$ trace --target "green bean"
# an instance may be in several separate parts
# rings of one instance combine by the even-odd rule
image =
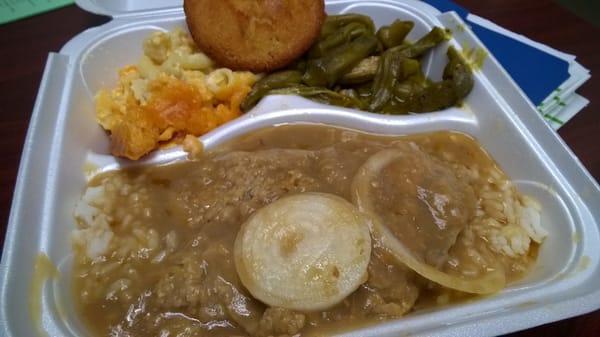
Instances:
[[[288,87],[300,84],[301,83],[302,75],[299,71],[291,70],[287,70],[285,71],[275,72],[263,78],[254,84],[253,88],[243,101],[240,106],[243,111],[247,111],[256,105],[258,101],[268,94],[269,90]]]
[[[383,26],[378,30],[376,35],[386,49],[387,49],[401,45],[406,37],[413,28],[415,24],[411,21],[407,21],[395,20],[391,25],[387,26]]]
[[[352,108],[363,109],[365,108],[365,104],[360,100],[358,98],[342,94],[325,88],[315,87],[297,86],[299,87],[294,87],[270,90],[268,94],[293,95],[297,95],[322,103],[326,104]]]
[[[341,89],[337,90],[338,93],[346,96],[360,100],[360,97],[357,91],[357,90],[351,88],[349,89]]]
[[[371,56],[362,60],[353,68],[347,73],[343,75],[339,82],[341,84],[358,84],[366,82],[371,81],[375,76],[380,59],[380,56]]]
[[[413,100],[414,96],[422,92],[431,83],[422,73],[418,73],[408,78],[404,82],[398,83],[394,89],[394,94],[395,104],[407,104]]]
[[[414,103],[417,96],[421,94],[431,83],[420,70],[418,73],[411,76],[404,81],[396,85],[393,97],[381,108],[381,112],[389,114],[404,114],[412,112],[420,112],[415,110]]]
[[[468,95],[474,84],[471,70],[458,53],[453,47],[449,47],[447,54],[449,61],[444,70],[443,81],[434,83],[422,91],[414,108],[424,112],[434,111],[444,109],[457,104]]]
[[[361,22],[351,22],[340,28],[333,34],[331,34],[315,43],[308,53],[308,58],[311,59],[320,57],[326,54],[335,48],[345,43],[347,43],[362,35],[366,35],[371,34],[368,28]]]
[[[353,88],[357,93],[359,98],[363,101],[369,102],[371,101],[372,93],[372,81],[368,82],[354,86]]]
[[[420,92],[418,96],[414,96],[418,98],[411,103],[411,111],[418,112],[428,112],[440,110],[447,108],[456,104],[457,100],[452,83],[447,81],[442,81],[433,83]]]
[[[354,22],[363,24],[367,29],[369,33],[374,34],[375,30],[375,27],[371,18],[367,16],[359,14],[345,14],[341,15],[335,15],[327,16],[323,25],[321,29],[320,40],[332,34],[342,27]]]
[[[440,43],[446,40],[450,37],[449,32],[442,28],[438,27],[434,27],[431,31],[416,42],[411,45],[403,45],[389,49],[396,51],[400,51],[404,57],[409,58],[417,58],[436,46]]]
[[[368,16],[353,14],[327,17],[318,41],[303,58],[296,60],[287,70],[274,73],[265,77],[256,83],[241,105],[242,110],[246,111],[253,107],[263,96],[273,94],[290,94],[299,95],[318,102],[340,106],[391,114],[424,112],[444,109],[458,103],[468,95],[474,84],[472,72],[470,66],[454,48],[450,47],[447,52],[448,62],[443,72],[442,81],[432,82],[422,72],[419,59],[428,51],[449,38],[449,32],[436,26],[428,33],[412,44],[403,41],[414,26],[412,22],[396,20],[391,25],[382,27],[375,36],[373,23]]]
[[[346,73],[356,66],[360,61],[371,54],[375,49],[377,45],[377,39],[371,35],[363,35],[347,44],[345,44],[337,48],[320,58],[308,61],[306,71],[302,79],[304,83],[310,86],[322,86],[330,88]]]
[[[474,83],[472,75],[472,71],[463,58],[459,54],[454,47],[450,46],[448,49],[447,54],[449,61],[444,70],[443,79],[452,82],[457,99],[463,99],[469,94],[473,87]]]
[[[341,94],[355,99],[361,102],[361,106],[365,109],[368,107],[370,100],[370,89],[368,89],[368,91],[363,92],[359,92],[359,90],[354,88],[344,88],[337,91]]]
[[[400,113],[408,111],[415,112],[427,112],[441,110],[457,104],[461,100],[465,98],[472,89],[473,85],[472,71],[455,49],[450,47],[447,53],[449,61],[444,70],[443,80],[439,82],[430,82],[422,75],[416,76],[396,86],[395,91],[395,96],[391,103],[385,106],[382,110],[388,113]]]
[[[373,87],[372,91],[373,95],[371,102],[369,106],[369,110],[374,111],[380,110],[390,99],[393,95],[394,89],[397,83],[410,76],[416,73],[420,70],[420,63],[416,60],[405,58],[401,52],[388,50],[383,55],[373,82]]]
[[[307,62],[305,58],[300,58],[298,59],[287,67],[287,70],[295,70],[300,72],[303,73],[305,72],[307,66]]]

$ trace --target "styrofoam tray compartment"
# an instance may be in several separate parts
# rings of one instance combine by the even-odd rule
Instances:
[[[271,96],[264,99],[251,112],[201,137],[205,147],[210,148],[232,137],[269,125],[298,122],[323,123],[383,134],[408,134],[441,130],[461,131],[474,136],[516,183],[520,190],[537,198],[543,205],[542,224],[551,233],[541,248],[536,266],[528,276],[494,296],[425,312],[416,312],[402,318],[348,333],[353,336],[442,335],[490,336],[530,327],[600,308],[600,291],[595,283],[600,279],[599,187],[561,140],[545,123],[515,84],[492,56],[488,56],[481,70],[475,72],[475,86],[462,108],[409,116],[388,116],[322,105],[294,96]],[[28,304],[34,259],[39,252],[46,253],[59,269],[61,276],[44,285],[42,301],[42,326],[50,336],[85,336],[85,330],[75,315],[70,296],[70,233],[75,226],[73,210],[85,187],[86,179],[84,168],[94,164],[102,172],[131,164],[110,156],[106,134],[95,122],[93,96],[100,88],[115,85],[119,67],[137,62],[141,54],[142,41],[152,31],[186,27],[182,9],[168,7],[164,1],[151,2],[155,9],[149,12],[132,1],[107,1],[103,8],[94,0],[78,1],[83,7],[95,12],[115,15],[114,19],[103,26],[85,31],[66,44],[60,54],[50,54],[28,133],[13,202],[1,268],[0,334],[4,336],[34,336],[37,328],[31,324]],[[408,38],[415,40],[437,24],[453,30],[453,39],[427,56],[422,65],[429,76],[439,79],[446,62],[445,52],[449,44],[462,48],[484,48],[454,13],[440,13],[432,7],[417,1],[370,1],[342,0],[327,2],[327,12],[332,13],[356,12],[370,15],[378,26],[398,18],[415,21],[415,28]],[[140,163],[145,165],[184,160],[186,154],[179,148],[156,152]]]

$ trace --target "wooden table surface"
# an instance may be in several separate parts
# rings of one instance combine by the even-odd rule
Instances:
[[[102,24],[109,19],[85,12],[74,6],[69,6],[55,11],[5,25],[0,27],[0,244],[3,243],[21,153],[30,117],[48,52],[58,52],[67,41],[85,29]],[[600,31],[549,0],[455,0],[472,12],[495,22],[504,27],[565,52],[577,55],[579,62],[596,74],[578,92],[592,102],[572,120],[560,129],[559,134],[573,150],[597,181],[600,177],[600,116],[595,115],[600,109]],[[513,334],[511,336],[600,336],[600,310],[580,317],[569,319]]]

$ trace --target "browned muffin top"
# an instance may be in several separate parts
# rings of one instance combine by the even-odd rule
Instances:
[[[312,44],[318,36],[325,17],[324,0],[184,0],[184,7],[188,27],[194,39],[201,49],[221,65],[235,70],[249,70],[255,72],[265,72],[286,66],[305,52]]]

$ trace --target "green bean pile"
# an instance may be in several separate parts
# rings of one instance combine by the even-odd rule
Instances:
[[[426,112],[440,110],[459,104],[469,93],[473,86],[472,70],[453,47],[449,47],[447,51],[448,62],[444,70],[442,80],[438,82],[431,81],[422,72],[420,59],[428,51],[449,38],[449,32],[443,28],[435,27],[427,34],[412,44],[404,40],[414,26],[414,22],[397,20],[388,26],[384,26],[376,31],[372,20],[367,16],[356,14],[328,16],[323,25],[319,38],[307,53],[287,69],[272,73],[264,77],[256,83],[241,105],[242,110],[247,111],[253,107],[266,95],[279,94],[290,94],[302,96],[322,103],[388,114],[400,114]]]

